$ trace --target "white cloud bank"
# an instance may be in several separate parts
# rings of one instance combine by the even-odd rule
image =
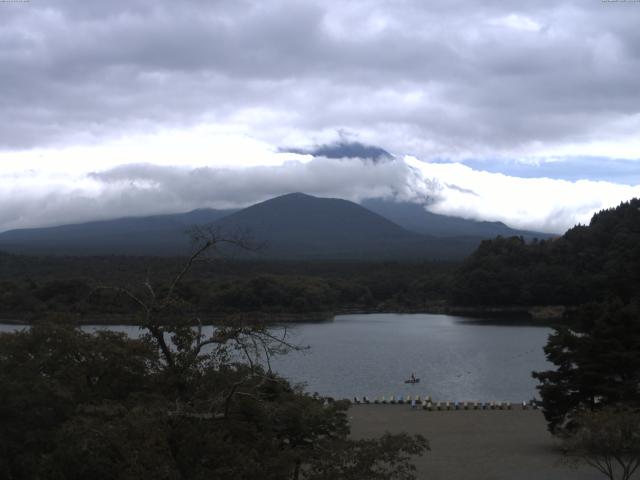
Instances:
[[[602,209],[613,207],[634,197],[640,197],[640,185],[625,185],[608,182],[587,180],[570,181],[547,178],[522,178],[476,170],[457,163],[438,164],[422,162],[412,157],[406,157],[407,164],[421,172],[423,178],[437,178],[441,186],[435,201],[429,208],[432,212],[483,220],[499,220],[513,227],[556,233],[561,233],[577,223],[587,224],[594,213]]]
[[[4,167],[0,172],[0,231],[18,228],[54,225],[120,217],[179,212],[205,207],[218,208],[243,207],[282,194],[297,191],[319,196],[344,198],[356,201],[366,198],[393,198],[424,204],[433,212],[482,220],[500,220],[513,227],[550,232],[562,232],[577,223],[587,223],[594,212],[640,195],[640,185],[625,185],[607,182],[582,180],[573,182],[546,178],[521,178],[481,171],[456,163],[428,163],[412,157],[385,162],[375,162],[359,159],[328,159],[281,152],[265,143],[229,136],[222,138],[204,136],[184,149],[182,163],[170,162],[176,151],[167,150],[172,143],[136,140],[134,150],[118,144],[102,149],[70,149],[63,151],[8,153],[0,157]],[[238,158],[254,158],[253,162],[242,162],[242,166],[235,166]],[[135,163],[117,164],[125,152],[129,161]],[[90,156],[91,162],[83,162],[83,156]],[[11,155],[21,155],[10,162]]]

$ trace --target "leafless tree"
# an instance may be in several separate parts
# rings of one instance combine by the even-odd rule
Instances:
[[[257,361],[261,359],[266,362],[267,372],[271,371],[271,356],[303,348],[288,341],[288,332],[286,328],[280,328],[277,332],[262,321],[247,315],[220,320],[208,335],[204,334],[201,318],[186,318],[177,293],[180,284],[197,262],[214,259],[233,250],[249,252],[259,251],[264,245],[255,241],[247,232],[241,231],[227,232],[207,226],[196,226],[189,231],[192,241],[192,251],[178,271],[166,285],[159,285],[150,278],[149,272],[141,283],[132,287],[112,286],[102,286],[98,288],[114,290],[130,298],[138,307],[142,315],[140,324],[157,345],[167,369],[183,369],[191,367],[200,360],[203,352],[217,348],[220,356],[231,351],[239,352],[253,369]]]

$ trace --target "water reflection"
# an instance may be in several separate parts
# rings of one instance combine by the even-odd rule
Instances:
[[[334,322],[294,324],[287,324],[288,340],[299,345],[310,345],[310,349],[274,358],[271,363],[274,369],[294,382],[305,382],[308,391],[341,398],[365,395],[369,397],[396,395],[431,395],[435,400],[480,401],[502,400],[509,401],[527,400],[535,396],[535,384],[530,371],[549,368],[542,350],[550,331],[548,327],[525,325],[512,325],[473,319],[443,315],[415,314],[367,314],[338,316]],[[107,328],[137,337],[143,332],[137,326],[116,326]],[[413,371],[421,382],[411,385],[403,382]],[[11,331],[25,327],[12,325],[0,325],[0,331]],[[107,327],[87,326],[82,329],[90,332]],[[207,327],[203,333],[210,333],[213,327]]]
[[[311,345],[311,350],[303,353],[293,352],[274,361],[275,369],[293,381],[306,381],[308,390],[338,397],[420,394],[431,395],[434,399],[491,401],[495,400],[518,401],[531,399],[536,393],[531,371],[548,368],[542,349],[550,330],[546,327],[498,325],[472,322],[468,319],[443,315],[410,314],[341,315],[333,323],[296,325],[290,332],[298,343]],[[421,380],[419,384],[407,385],[404,381],[413,371]]]

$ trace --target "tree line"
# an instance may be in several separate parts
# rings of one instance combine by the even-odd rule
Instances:
[[[323,312],[329,314],[342,311],[359,310],[392,311],[417,310],[446,301],[454,265],[448,264],[426,263],[338,263],[332,264],[224,261],[194,265],[193,274],[182,282],[175,293],[183,302],[182,308],[205,318],[212,315],[258,312],[266,315],[283,313],[300,314]],[[66,315],[84,322],[101,315],[128,315],[135,311],[136,305],[120,292],[102,287],[128,284],[146,271],[155,278],[167,280],[171,271],[180,263],[177,259],[133,258],[131,264],[121,257],[95,259],[100,267],[93,278],[92,258],[70,257],[44,260],[45,265],[38,265],[33,258],[8,255],[0,258],[6,268],[0,278],[0,316],[28,321],[39,318]],[[18,270],[20,262],[34,262],[33,266],[12,274],[8,273],[13,269]]]
[[[615,208],[601,211],[594,215],[589,225],[579,225],[567,231],[561,238],[526,243],[521,237],[499,238],[483,241],[477,250],[467,258],[456,272],[452,281],[450,301],[458,305],[579,305],[592,301],[602,301],[609,297],[616,297],[628,302],[640,289],[640,227],[638,217],[640,199],[634,199]]]

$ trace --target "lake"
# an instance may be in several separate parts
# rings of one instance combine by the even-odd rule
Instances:
[[[430,395],[435,400],[460,401],[505,401],[520,402],[536,396],[535,383],[530,371],[549,369],[542,349],[551,330],[547,327],[480,322],[468,318],[427,314],[386,314],[338,315],[332,322],[287,324],[288,339],[299,345],[309,345],[311,349],[278,357],[272,360],[273,369],[294,382],[306,382],[307,391],[340,398],[349,398],[366,395],[371,398],[383,395]],[[139,331],[137,327],[114,327],[135,336]],[[413,373],[420,379],[420,383],[413,385],[403,383]],[[16,326],[0,325],[0,331],[13,330]],[[90,331],[102,327],[85,327]]]

